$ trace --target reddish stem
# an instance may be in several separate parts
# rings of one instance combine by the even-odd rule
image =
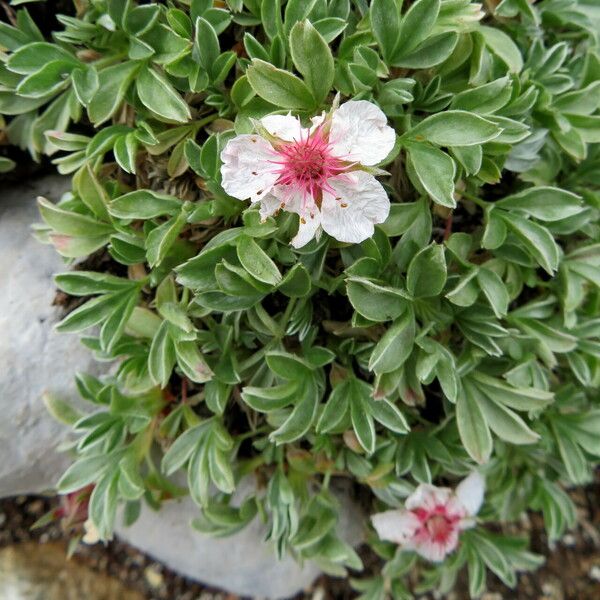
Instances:
[[[452,232],[453,217],[453,213],[451,211],[446,219],[444,233],[443,239],[446,241],[448,240]]]

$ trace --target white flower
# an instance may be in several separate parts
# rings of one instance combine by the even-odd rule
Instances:
[[[392,510],[373,515],[371,519],[378,536],[384,540],[395,542],[407,550],[413,550],[426,559],[435,562],[441,561],[457,547],[460,532],[475,525],[474,517],[480,509],[483,499],[485,484],[483,477],[478,472],[474,472],[459,484],[455,491],[448,488],[440,488],[422,483],[406,500],[404,510]]]
[[[290,115],[270,115],[257,122],[257,133],[237,136],[229,141],[221,153],[222,167],[222,186],[227,193],[236,198],[260,203],[261,215],[265,218],[282,209],[300,215],[299,231],[291,243],[296,247],[302,247],[323,230],[340,242],[359,243],[373,235],[375,224],[384,222],[388,215],[390,204],[386,192],[373,175],[379,171],[372,167],[381,161],[394,149],[395,131],[387,125],[385,114],[372,103],[360,100],[347,102],[329,113],[312,119],[312,128],[303,128],[299,119]]]

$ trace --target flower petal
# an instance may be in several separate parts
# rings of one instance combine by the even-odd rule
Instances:
[[[390,205],[388,196],[379,182],[371,175],[362,171],[354,171],[327,181],[335,194],[324,192],[321,209],[323,229],[334,238],[343,242],[360,243],[374,234],[374,224],[385,222],[389,213]]]
[[[299,119],[288,114],[289,115],[270,115],[262,118],[260,122],[271,135],[285,141],[294,141],[307,138],[309,133],[308,129],[303,128]]]
[[[403,545],[411,539],[420,525],[419,519],[412,512],[401,510],[392,510],[375,514],[371,516],[371,520],[376,531],[380,539],[394,542],[398,544]]]
[[[419,555],[428,560],[434,562],[441,562],[446,556],[448,554],[455,550],[458,544],[458,530],[453,530],[448,536],[446,540],[442,542],[434,540],[428,537],[419,542],[414,545],[414,549]]]
[[[262,220],[264,220],[268,217],[271,216],[283,208],[281,198],[277,196],[274,192],[277,186],[275,186],[271,191],[271,192],[262,197],[260,201],[260,215]]]
[[[375,165],[385,159],[394,147],[396,135],[394,130],[388,125],[386,116],[376,105],[368,101],[360,100],[343,103],[333,114],[329,140],[334,154],[345,160],[356,162],[369,166]]]
[[[321,219],[321,213],[311,197],[305,197],[298,194],[288,198],[285,203],[285,210],[289,212],[293,212],[299,215],[299,228],[296,236],[292,239],[291,243],[294,247],[299,248],[307,244],[316,236],[320,235]]]
[[[307,244],[316,236],[317,236],[321,225],[320,212],[317,211],[311,215],[306,216],[300,216],[298,233],[296,235],[291,241],[292,246],[299,248]]]
[[[243,200],[250,198],[252,202],[258,201],[263,196],[270,191],[278,177],[276,166],[271,162],[275,155],[271,146],[266,140],[255,134],[249,135],[245,134],[236,137],[228,141],[221,154],[222,165],[221,169],[222,181],[222,186],[226,193],[236,198]]]
[[[405,500],[405,507],[410,510],[421,508],[431,512],[437,506],[441,506],[446,505],[451,496],[452,492],[449,488],[442,488],[427,484],[420,484],[412,494]]]
[[[474,471],[457,486],[456,491],[456,495],[458,499],[462,504],[466,510],[468,514],[472,516],[477,514],[483,502],[485,487],[485,481],[482,475],[478,472]]]

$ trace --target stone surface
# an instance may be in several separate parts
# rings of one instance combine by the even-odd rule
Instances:
[[[62,335],[54,332],[53,325],[60,319],[59,310],[51,305],[55,292],[52,275],[66,269],[63,261],[50,246],[45,246],[36,241],[31,234],[31,225],[39,220],[35,200],[36,196],[43,195],[55,201],[71,186],[68,178],[53,176],[12,188],[3,189],[0,196],[0,496],[41,492],[53,486],[70,460],[55,450],[67,434],[66,428],[58,424],[47,414],[41,397],[45,389],[65,398],[77,397],[73,376],[76,371],[94,372],[98,368],[90,353],[82,347],[76,335]]]
[[[146,506],[142,510],[140,517],[131,527],[118,527],[117,532],[119,537],[175,570],[193,579],[245,596],[273,599],[288,598],[310,586],[319,573],[319,569],[313,564],[306,562],[302,568],[289,556],[278,562],[271,545],[264,541],[265,529],[259,518],[255,518],[248,526],[233,536],[222,538],[211,538],[192,529],[190,523],[198,514],[198,508],[188,496],[183,499],[164,503],[160,511],[156,512]],[[343,505],[339,530],[348,542],[356,544],[362,540],[364,518],[357,507],[350,503],[345,492],[341,489],[338,493]]]

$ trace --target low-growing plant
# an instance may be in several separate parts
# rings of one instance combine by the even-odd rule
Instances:
[[[162,501],[189,493],[199,510],[191,526],[218,536],[233,534],[258,517],[277,553],[317,562],[326,572],[344,577],[349,569],[361,598],[409,598],[415,591],[449,591],[465,565],[473,598],[485,591],[487,569],[512,588],[518,572],[541,564],[524,539],[503,532],[527,510],[541,511],[550,541],[575,525],[575,508],[565,489],[588,482],[600,455],[598,389],[600,382],[600,104],[599,9],[595,0],[488,0],[482,5],[466,0],[184,0],[138,4],[129,0],[76,0],[73,16],[56,15],[62,28],[46,40],[25,7],[15,10],[13,24],[0,23],[0,105],[6,137],[36,158],[51,156],[60,173],[73,175],[73,189],[56,204],[41,198],[37,235],[72,263],[97,252],[109,258],[103,271],[75,269],[56,276],[58,289],[84,300],[56,328],[61,332],[85,332],[81,342],[103,361],[116,361],[117,368],[103,380],[79,373],[76,386],[92,408],[86,415],[50,395],[48,409],[73,428],[75,461],[57,485],[63,495],[86,488],[90,525],[102,540],[112,536],[117,505],[124,504],[127,521],[135,519],[143,501],[158,509]],[[338,527],[340,479],[349,480],[363,508],[366,541],[382,562],[361,576],[362,561]],[[252,479],[240,498],[238,482]]]

